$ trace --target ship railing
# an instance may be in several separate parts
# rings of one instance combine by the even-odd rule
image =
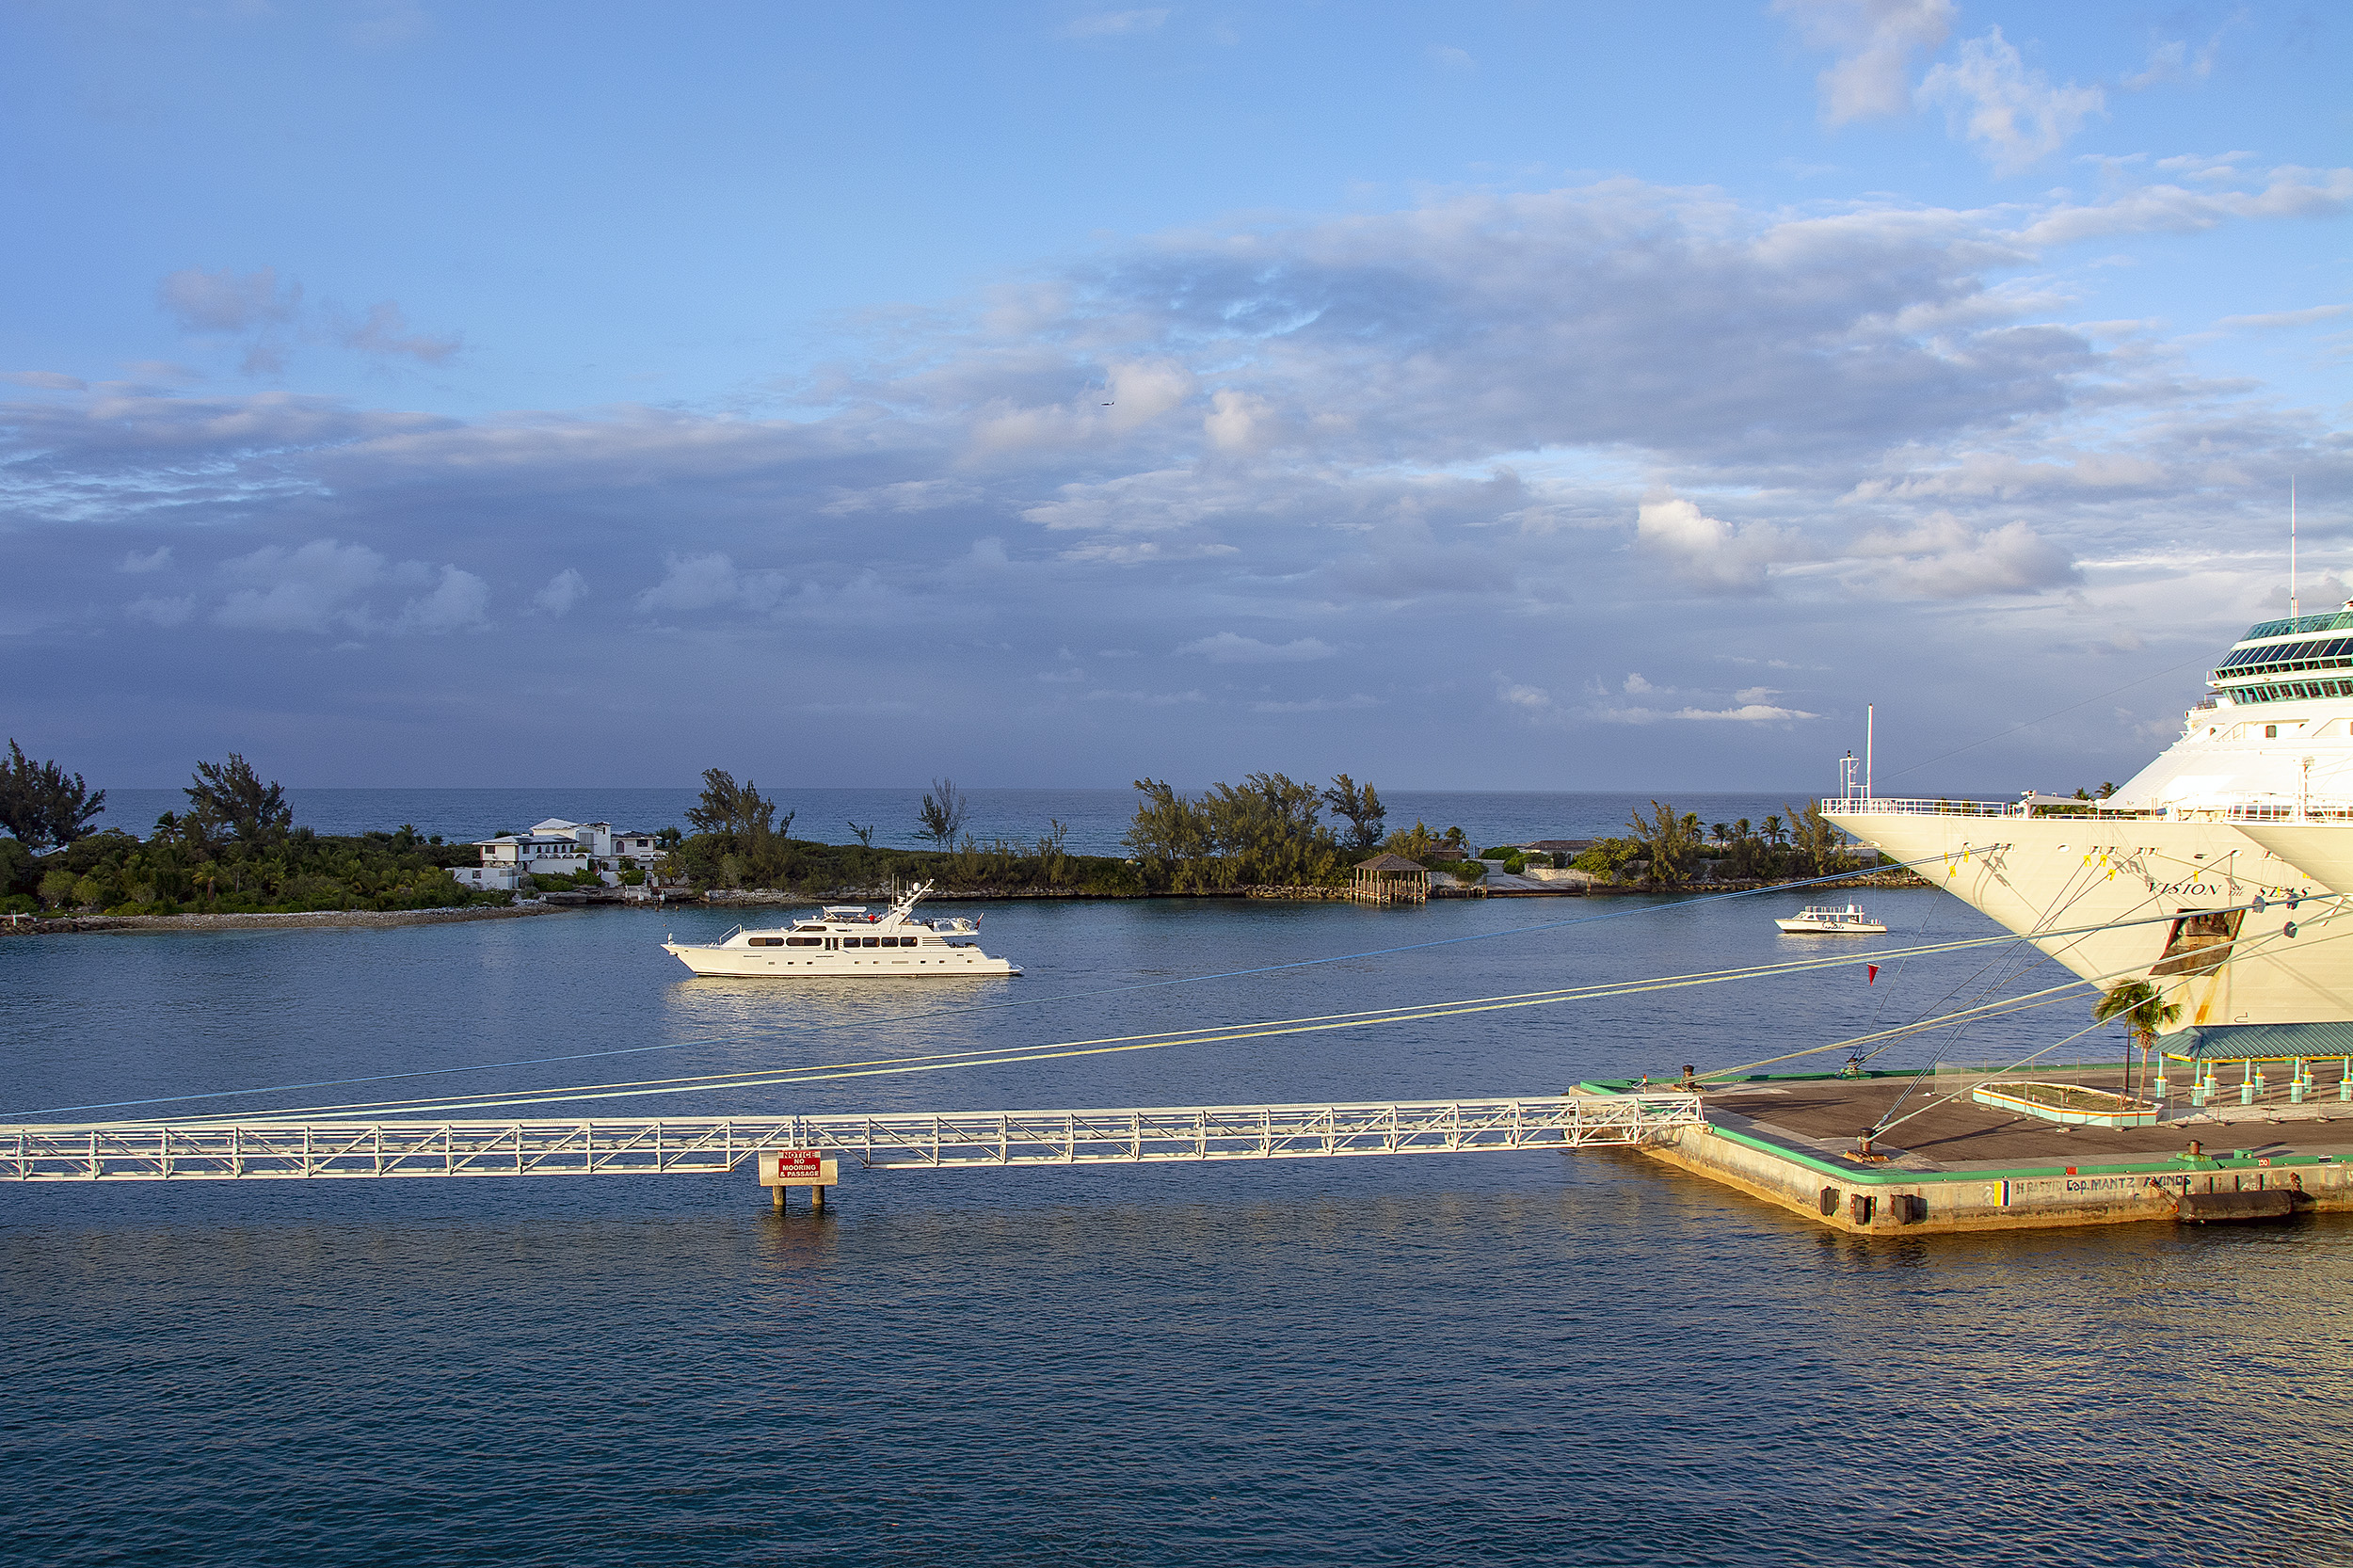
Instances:
[[[1819,803],[1822,812],[1853,815],[1922,815],[1984,817],[2016,817],[2024,814],[2020,803],[2009,801],[1937,800],[1852,796],[1824,798]]]
[[[2233,806],[2216,813],[2221,821],[2261,824],[2290,824],[2302,822],[2343,823],[2353,821],[2353,804],[2338,801]]]

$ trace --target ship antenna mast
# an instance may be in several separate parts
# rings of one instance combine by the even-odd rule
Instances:
[[[1875,705],[1866,703],[1866,744],[1865,763],[1865,788],[1864,792],[1865,800],[1874,798],[1872,780],[1873,776],[1872,761],[1874,751],[1875,725]]]
[[[2295,621],[2298,613],[2297,568],[2297,529],[2296,477],[2291,475],[2291,622]]]

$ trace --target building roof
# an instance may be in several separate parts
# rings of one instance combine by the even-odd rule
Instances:
[[[1427,870],[1421,864],[1393,853],[1385,853],[1357,864],[1356,869],[1379,872],[1421,872]]]

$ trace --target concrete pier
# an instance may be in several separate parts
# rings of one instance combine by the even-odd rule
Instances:
[[[1840,1231],[1870,1235],[1989,1230],[2153,1221],[2210,1222],[2353,1208],[2353,1117],[2334,1098],[2290,1101],[2282,1084],[2275,1103],[2173,1108],[2154,1126],[2113,1129],[2062,1126],[1971,1101],[1969,1090],[2002,1074],[1942,1071],[1914,1084],[1909,1071],[1862,1077],[1760,1077],[1705,1087],[1705,1125],[1664,1131],[1644,1154]],[[2035,1074],[2040,1079],[2115,1088],[2121,1066]],[[1861,1134],[1889,1113],[1922,1112],[1894,1126],[1858,1158]]]

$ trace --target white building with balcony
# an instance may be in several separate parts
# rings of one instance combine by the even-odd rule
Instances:
[[[460,885],[473,889],[517,891],[527,887],[531,875],[570,875],[591,869],[606,886],[621,886],[625,860],[643,868],[658,856],[654,837],[649,831],[616,831],[607,823],[576,824],[563,819],[549,819],[535,825],[527,834],[500,836],[473,842],[481,856],[480,866],[452,870],[451,874]]]

